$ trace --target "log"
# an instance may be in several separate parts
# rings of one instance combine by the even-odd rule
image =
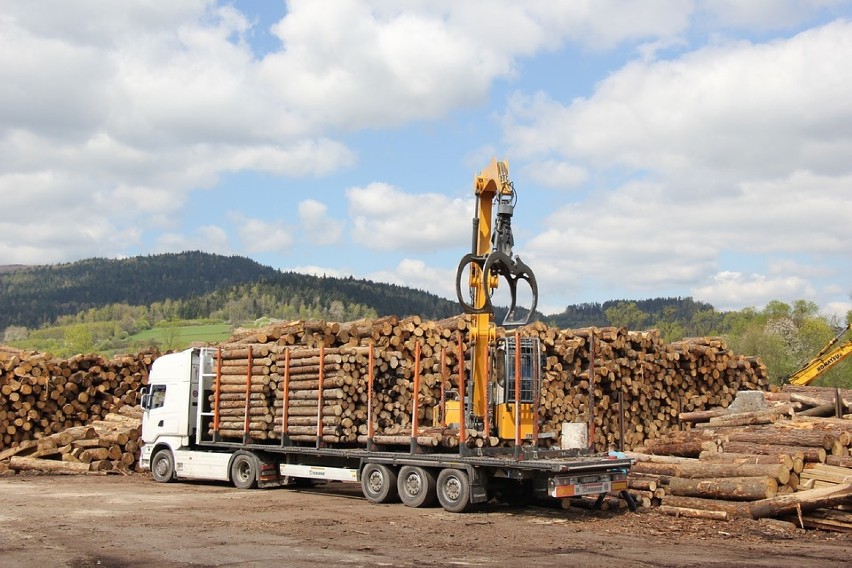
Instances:
[[[17,456],[11,457],[9,468],[17,471],[26,470],[61,473],[84,473],[90,470],[89,464],[85,463],[76,463]]]
[[[751,518],[751,514],[748,502],[723,500],[719,499],[710,499],[673,495],[665,495],[662,499],[662,504],[670,506],[713,511],[722,511],[727,513],[730,518]]]
[[[696,463],[690,464],[685,463],[678,465],[676,472],[677,477],[696,479],[703,478],[725,478],[744,477],[749,478],[770,477],[775,479],[780,484],[786,484],[790,478],[790,469],[780,464],[715,463],[708,463],[704,461],[696,460]]]
[[[852,456],[838,456],[832,455],[826,457],[826,464],[839,467],[852,468]]]
[[[723,511],[713,510],[696,509],[683,507],[677,507],[665,505],[661,505],[658,509],[661,513],[677,517],[699,518],[715,520],[727,521],[729,517],[727,512]]]
[[[746,442],[740,442],[733,441],[724,443],[724,451],[734,453],[746,453],[771,455],[787,453],[792,453],[801,454],[805,462],[824,462],[826,458],[826,453],[823,448],[819,448],[796,446],[788,446],[768,444],[757,444]]]
[[[670,479],[667,491],[674,495],[735,500],[753,500],[764,499],[775,496],[778,490],[778,485],[774,478],[765,476],[763,477],[738,477],[703,479],[697,479],[674,477]]]
[[[797,492],[790,494],[777,496],[756,501],[750,504],[750,511],[752,518],[757,519],[767,517],[775,517],[800,510],[805,511],[821,508],[852,504],[852,482],[840,485]]]
[[[781,464],[786,468],[797,473],[801,472],[803,467],[803,462],[801,454],[797,457],[793,454],[760,455],[740,453],[716,452],[703,452],[698,456],[701,461],[717,462],[749,464]]]

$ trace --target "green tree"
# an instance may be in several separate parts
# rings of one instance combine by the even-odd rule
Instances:
[[[635,330],[643,329],[649,319],[648,314],[639,309],[636,302],[620,302],[614,306],[605,310],[605,314],[610,325]]]
[[[75,324],[66,329],[64,335],[64,345],[66,353],[70,354],[91,352],[94,345],[93,335],[88,325],[82,324]]]

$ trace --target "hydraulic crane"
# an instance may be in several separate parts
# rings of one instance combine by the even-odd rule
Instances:
[[[455,416],[459,420],[466,416],[470,426],[483,429],[487,435],[495,434],[503,439],[532,437],[537,421],[533,402],[540,389],[540,350],[537,339],[508,333],[498,341],[491,298],[502,276],[507,282],[511,296],[511,304],[502,324],[504,328],[516,328],[526,324],[536,309],[538,297],[537,283],[532,269],[513,254],[514,241],[511,225],[517,195],[509,176],[508,162],[494,160],[473,179],[476,202],[473,220],[471,253],[466,254],[459,263],[456,280],[457,295],[464,312],[473,315],[473,323],[469,331],[471,346],[471,390],[468,401],[460,401],[469,411],[460,408]],[[531,293],[531,304],[526,310],[518,305],[518,282],[527,282]],[[466,274],[468,293],[464,294],[462,288]]]
[[[852,324],[849,324],[837,335],[813,358],[809,361],[800,369],[789,377],[789,383],[795,385],[807,385],[814,381],[852,354],[852,339],[847,340],[836,347],[834,347],[846,333],[852,331]]]

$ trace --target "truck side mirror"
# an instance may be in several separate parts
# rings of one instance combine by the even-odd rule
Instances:
[[[144,386],[141,390],[141,406],[143,410],[149,410],[151,401],[150,394],[146,392],[147,390]]]

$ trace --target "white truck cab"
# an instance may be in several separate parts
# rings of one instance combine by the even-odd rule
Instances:
[[[199,385],[202,380],[215,374],[213,366],[213,349],[203,348],[191,348],[184,351],[161,356],[153,364],[149,376],[147,392],[142,395],[143,418],[142,423],[142,439],[144,444],[141,450],[140,464],[143,469],[150,469],[157,480],[188,476],[196,478],[228,480],[227,471],[228,456],[224,454],[192,451],[197,432],[199,413]]]

